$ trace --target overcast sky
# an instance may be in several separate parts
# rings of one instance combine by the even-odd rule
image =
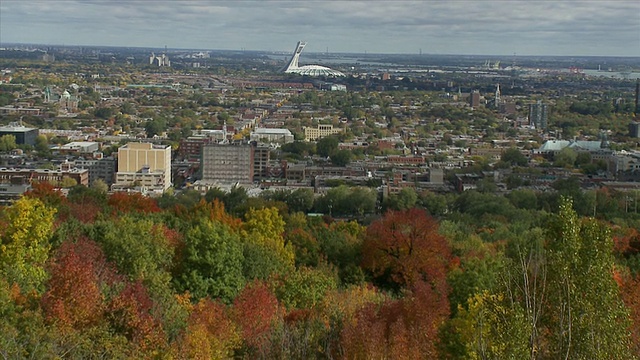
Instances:
[[[308,41],[307,51],[390,53],[456,54],[535,55],[561,55],[640,56],[640,1],[615,0],[599,1],[558,0],[498,1],[489,0],[411,1],[390,0],[356,1],[324,1],[318,0],[278,1],[98,0],[0,0],[0,46],[9,43],[89,45],[171,48],[292,51],[298,40]]]

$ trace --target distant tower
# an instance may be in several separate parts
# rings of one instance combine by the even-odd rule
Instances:
[[[530,104],[529,111],[529,119],[530,125],[534,126],[537,129],[546,129],[548,124],[548,116],[547,105],[542,103],[539,99],[537,102],[538,103]]]
[[[291,69],[295,69],[299,67],[298,62],[301,53],[306,45],[306,42],[299,41],[297,44],[296,49],[294,53],[287,66],[284,68],[285,72],[286,72]]]
[[[500,86],[501,85],[497,84],[495,95],[495,108],[498,108],[501,101],[500,96],[501,98]]]

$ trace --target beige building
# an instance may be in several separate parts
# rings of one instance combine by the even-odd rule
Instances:
[[[344,130],[340,128],[334,128],[333,125],[319,124],[316,128],[308,127],[304,127],[305,141],[315,141],[323,137],[342,133]]]
[[[116,181],[113,187],[114,190],[121,190],[127,188],[135,188],[146,193],[161,193],[168,189],[171,185],[171,146],[165,145],[155,145],[151,143],[128,143],[118,149],[118,170],[116,174]]]

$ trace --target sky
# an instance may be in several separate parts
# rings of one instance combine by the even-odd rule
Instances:
[[[200,49],[280,51],[293,52],[297,40],[307,41],[306,52],[396,53],[413,54],[522,55],[599,56],[640,56],[640,0],[581,1],[577,0],[455,0],[409,1],[393,0],[345,1],[303,0],[293,1],[127,0],[0,0],[0,46],[12,43],[97,46]]]

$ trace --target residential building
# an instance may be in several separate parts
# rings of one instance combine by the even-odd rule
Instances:
[[[529,109],[529,124],[537,129],[546,129],[548,125],[548,112],[547,105],[542,103],[542,101],[537,101],[536,103],[530,104]]]

